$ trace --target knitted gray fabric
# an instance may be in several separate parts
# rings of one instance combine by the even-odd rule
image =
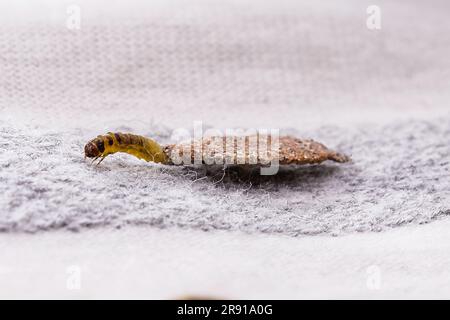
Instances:
[[[1,207],[5,209],[0,217],[0,230],[36,231],[40,229],[61,228],[79,229],[83,227],[110,225],[120,227],[127,224],[150,225],[164,228],[173,226],[195,228],[204,230],[225,229],[253,232],[283,233],[290,235],[368,231],[376,231],[409,223],[426,223],[450,214],[450,191],[448,183],[448,161],[450,146],[447,142],[450,138],[450,121],[393,123],[380,128],[369,127],[347,130],[334,127],[325,127],[317,130],[314,136],[331,141],[339,141],[338,148],[353,155],[353,163],[342,165],[329,164],[314,166],[284,168],[275,176],[260,176],[258,171],[240,170],[234,168],[224,171],[220,168],[174,167],[150,164],[122,156],[109,157],[98,168],[82,160],[83,140],[75,130],[62,134],[53,134],[31,129],[24,131],[2,125],[0,144],[2,152],[0,157]]]
[[[0,231],[31,231],[65,228],[76,230],[86,227],[110,225],[122,227],[128,224],[209,230],[220,229],[293,235],[332,234],[361,231],[378,231],[411,223],[426,223],[449,215],[449,191],[450,117],[447,110],[450,99],[450,43],[440,36],[450,34],[450,25],[443,9],[450,8],[445,2],[433,1],[435,8],[418,2],[406,10],[402,5],[380,0],[383,16],[382,30],[369,32],[365,25],[367,4],[356,1],[322,4],[320,9],[309,6],[308,1],[282,2],[274,9],[274,0],[262,5],[245,6],[252,1],[232,5],[221,3],[170,7],[167,11],[142,10],[137,19],[111,22],[104,18],[91,19],[89,3],[84,3],[81,30],[68,30],[63,23],[52,25],[40,22],[0,27],[0,113]],[[86,141],[109,130],[131,131],[148,135],[162,142],[170,141],[171,131],[180,127],[191,128],[193,120],[201,120],[210,127],[279,128],[290,134],[317,139],[332,148],[353,155],[353,163],[342,165],[326,164],[321,166],[285,168],[275,177],[264,177],[233,169],[225,173],[219,168],[177,168],[149,164],[124,156],[109,157],[98,169],[83,160],[82,148]]]

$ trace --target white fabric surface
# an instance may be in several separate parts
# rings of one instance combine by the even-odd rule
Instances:
[[[1,236],[2,296],[71,296],[58,273],[40,271],[53,269],[51,260],[59,270],[69,264],[91,264],[102,286],[84,285],[82,297],[119,296],[171,297],[183,293],[200,281],[199,292],[235,297],[414,297],[427,296],[448,297],[449,251],[445,246],[449,196],[448,180],[450,75],[450,25],[446,14],[450,6],[447,1],[380,1],[383,29],[370,32],[365,26],[368,1],[324,1],[319,4],[307,1],[177,1],[145,2],[78,1],[81,12],[81,30],[70,30],[65,27],[67,1],[18,1],[13,4],[0,3],[0,128],[0,182],[0,224]],[[202,171],[160,168],[125,157],[108,158],[97,171],[82,161],[82,145],[88,138],[110,130],[130,130],[168,141],[171,131],[179,127],[191,127],[195,119],[214,127],[276,127],[292,133],[320,138],[327,144],[353,154],[355,162],[350,166],[301,169],[264,181],[255,179],[251,187],[231,178],[216,186],[214,176],[193,183]],[[113,266],[124,262],[127,249],[135,253],[137,268],[122,284],[124,291],[111,294],[107,278],[123,276]],[[361,278],[369,265],[378,265],[386,276],[384,289],[372,296]],[[175,263],[181,254],[180,266],[193,272],[176,273],[159,286],[150,286],[149,268],[160,270]],[[220,261],[205,258],[204,252],[221,251],[221,243],[237,241],[258,250],[247,262],[249,248],[239,255],[235,246],[227,247]],[[157,238],[174,248],[172,254],[159,253],[165,246],[153,248],[155,261],[147,257],[145,251]],[[199,237],[208,244],[185,256],[182,252]],[[118,258],[97,254],[126,242]],[[208,277],[197,277],[189,266],[202,264]],[[38,231],[61,228],[57,233],[22,235],[13,232]],[[229,264],[217,280],[211,272],[220,268],[220,263]],[[40,285],[30,291],[31,277]],[[124,231],[110,231],[109,226],[121,227]],[[130,228],[128,224],[143,225],[143,229]],[[283,277],[269,271],[273,262],[274,268]],[[198,236],[196,229],[210,231]],[[42,249],[57,242],[51,251]],[[359,243],[372,243],[369,250]],[[77,236],[66,229],[82,231]],[[171,228],[158,232],[154,227]],[[439,239],[425,244],[423,239]],[[22,262],[31,267],[24,272]],[[258,269],[261,276],[250,276]],[[214,229],[229,230],[217,234]],[[328,234],[314,238],[311,234]],[[79,240],[85,234],[89,240]],[[427,226],[414,225],[433,222]]]
[[[239,233],[220,232],[210,233],[188,230],[162,230],[137,227],[132,227],[121,230],[96,229],[73,234],[62,232],[49,232],[38,235],[20,234],[14,235],[0,234],[0,245],[2,264],[0,271],[0,298],[57,298],[61,299],[126,298],[173,299],[188,296],[197,296],[228,299],[370,299],[427,298],[450,299],[449,220],[440,223],[418,226],[408,226],[385,233],[353,234],[340,237],[325,237],[321,236],[298,238],[268,235],[243,235]],[[79,289],[70,286],[75,266],[79,277]]]

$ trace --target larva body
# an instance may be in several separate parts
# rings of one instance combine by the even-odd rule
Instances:
[[[168,163],[168,158],[159,144],[148,138],[142,136],[126,133],[112,133],[110,132],[105,135],[100,135],[85,145],[85,153],[86,157],[97,159],[102,158],[99,163],[107,156],[118,152],[127,153],[136,156],[137,158],[158,163]]]

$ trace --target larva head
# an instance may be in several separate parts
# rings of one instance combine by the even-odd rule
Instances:
[[[85,156],[89,158],[94,158],[100,156],[104,151],[104,144],[103,140],[99,139],[94,139],[96,140],[91,141],[85,145]]]

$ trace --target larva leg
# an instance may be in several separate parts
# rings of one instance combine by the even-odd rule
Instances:
[[[97,166],[101,164],[100,163],[107,157],[105,156],[103,156],[103,158],[102,156],[100,160],[97,164]]]
[[[91,163],[93,163],[98,159],[101,157],[99,156],[98,156],[94,158]]]

